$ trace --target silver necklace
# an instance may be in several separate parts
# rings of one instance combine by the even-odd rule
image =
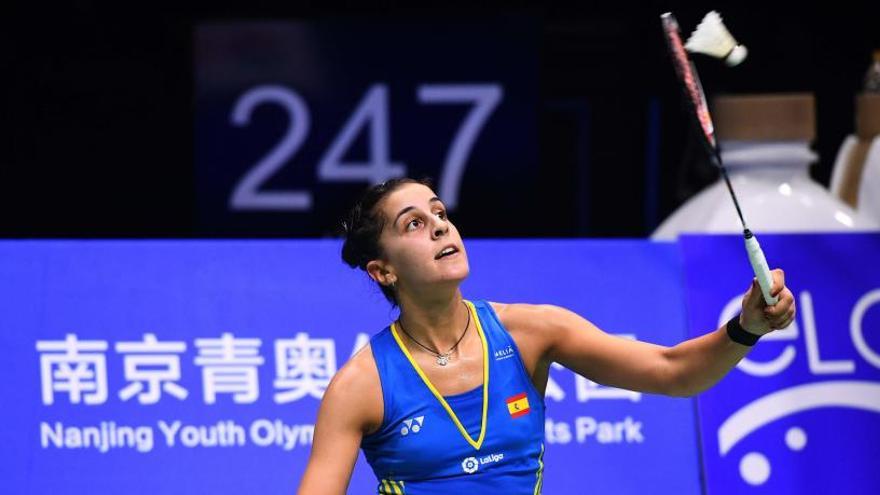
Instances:
[[[467,320],[465,328],[461,335],[454,345],[445,353],[441,353],[424,345],[416,340],[415,338],[406,331],[400,319],[397,320],[398,325],[406,336],[416,344],[436,356],[436,363],[441,366],[446,366],[448,363],[451,355],[463,339],[469,327],[470,317],[470,310],[466,306],[467,312]]]

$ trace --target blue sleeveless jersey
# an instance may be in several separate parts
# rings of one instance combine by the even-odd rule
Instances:
[[[465,393],[442,397],[416,363],[403,343],[398,327],[393,324],[371,338],[371,349],[378,368],[383,393],[384,419],[378,431],[363,438],[361,447],[379,482],[378,494],[416,495],[476,493],[480,494],[533,495],[541,492],[543,466],[544,402],[533,386],[514,342],[486,301],[466,302],[482,342],[483,355],[483,385]]]

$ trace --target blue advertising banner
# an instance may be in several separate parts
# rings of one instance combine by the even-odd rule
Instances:
[[[4,493],[100,494],[211,493],[292,493],[307,462],[317,407],[330,378],[366,340],[396,316],[365,274],[348,269],[339,259],[339,241],[0,241],[0,345],[9,373],[0,383],[2,429],[0,433],[0,490]],[[671,346],[683,339],[685,326],[680,259],[677,245],[634,241],[482,241],[467,243],[472,271],[462,290],[468,299],[560,304],[583,315],[608,332]],[[594,493],[700,492],[695,421],[692,400],[653,396],[604,387],[562,369],[553,369],[547,391],[545,493]],[[348,493],[376,493],[376,479],[360,457]]]
[[[707,494],[781,494],[828,493],[864,494],[877,492],[880,482],[877,460],[880,453],[880,234],[791,235],[761,235],[761,242],[771,268],[782,268],[799,309],[795,322],[785,330],[768,333],[719,385],[697,397]],[[741,298],[753,278],[740,236],[686,236],[680,239],[684,260],[689,325],[692,337],[722,323],[739,312]]]

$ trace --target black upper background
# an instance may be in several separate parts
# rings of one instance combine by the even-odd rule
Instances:
[[[514,13],[534,16],[541,24],[539,136],[541,180],[536,184],[529,214],[483,230],[477,204],[460,213],[468,236],[569,237],[641,237],[714,177],[691,143],[690,129],[660,30],[659,15],[669,10],[676,14],[684,32],[689,32],[709,9],[718,9],[739,40],[751,49],[747,60],[734,70],[706,58],[696,60],[707,94],[810,91],[817,97],[817,139],[813,145],[821,159],[809,172],[819,183],[828,184],[834,157],[845,136],[853,131],[854,99],[875,48],[880,48],[880,6],[837,3],[816,5],[739,2],[615,2],[536,5],[519,2],[435,2],[414,6],[407,2],[298,2],[271,0],[246,2],[138,3],[135,7],[89,1],[7,7],[0,20],[0,236],[7,238],[75,237],[80,238],[205,237],[195,220],[193,137],[193,78],[192,43],[194,26],[202,20],[353,18],[435,19],[449,21]],[[648,103],[660,110],[659,177],[646,180]],[[589,125],[583,128],[572,109],[584,104],[589,108]],[[579,135],[589,138],[588,156],[579,156]],[[290,237],[321,236],[323,232],[289,232]]]

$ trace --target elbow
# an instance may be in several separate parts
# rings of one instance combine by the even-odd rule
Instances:
[[[697,388],[676,382],[665,388],[663,395],[679,398],[690,398],[697,395],[702,391]]]
[[[663,381],[664,385],[661,388],[663,395],[680,398],[689,398],[698,395],[702,390],[691,380],[689,380],[687,374],[676,372],[675,367],[670,364],[667,372]]]
[[[695,397],[709,388],[706,384],[702,384],[691,380],[688,381],[680,380],[675,382],[674,386],[672,386],[667,395],[680,398],[690,398]]]
[[[683,398],[690,397],[693,395],[691,391],[685,387],[681,386],[676,383],[672,383],[662,388],[662,395],[670,397]]]
[[[700,391],[686,388],[677,388],[673,390],[666,394],[671,397],[682,398],[690,398],[694,397],[700,393]]]

